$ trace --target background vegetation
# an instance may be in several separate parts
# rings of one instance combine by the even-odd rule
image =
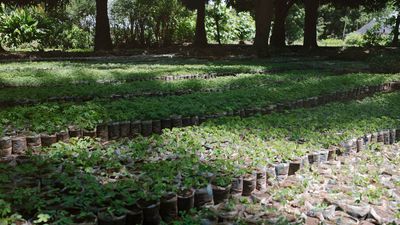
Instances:
[[[0,10],[0,40],[2,47],[8,50],[36,50],[53,49],[68,50],[77,49],[86,50],[94,48],[96,21],[96,0],[71,0],[64,2],[61,7],[50,8],[46,3],[41,1],[37,4],[2,4]],[[156,47],[177,44],[191,43],[195,37],[196,29],[196,11],[192,11],[190,7],[185,7],[180,0],[164,0],[160,1],[140,0],[114,0],[108,2],[108,13],[113,46],[120,48]],[[319,46],[384,46],[393,44],[398,11],[395,4],[386,4],[382,7],[372,9],[361,4],[349,6],[344,4],[321,3],[319,9],[319,15],[317,23],[317,34]],[[244,10],[240,6],[245,3],[236,4],[219,0],[209,2],[206,7],[205,18],[205,26],[208,43],[229,44],[252,44],[256,33],[255,20],[255,13],[251,10]],[[306,10],[302,1],[293,1],[293,5],[289,9],[285,22],[285,43],[291,45],[303,42]],[[374,20],[376,24],[364,34],[355,33],[353,32]],[[382,27],[393,29],[391,33],[382,33]],[[276,18],[272,24],[278,23]]]

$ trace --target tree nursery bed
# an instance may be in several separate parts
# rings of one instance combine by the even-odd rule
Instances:
[[[26,220],[44,223],[67,224],[88,222],[92,225],[97,219],[100,224],[133,224],[137,223],[159,224],[160,220],[185,224],[189,221],[199,219],[215,220],[215,211],[220,221],[248,219],[239,217],[243,214],[242,206],[231,202],[239,201],[254,211],[259,207],[270,207],[264,199],[271,199],[277,210],[288,210],[300,220],[303,210],[309,219],[326,219],[317,213],[336,206],[332,218],[370,218],[380,222],[383,218],[398,221],[398,200],[384,200],[393,195],[390,191],[398,191],[398,176],[391,169],[398,167],[398,152],[395,148],[382,148],[374,143],[393,144],[399,137],[399,92],[379,95],[359,101],[344,103],[335,103],[310,109],[298,109],[291,112],[251,117],[243,119],[236,117],[215,119],[198,126],[166,130],[163,134],[123,141],[101,142],[90,138],[72,139],[67,143],[60,142],[47,148],[31,148],[26,152],[16,152],[3,158],[1,163],[0,196],[5,221],[17,221]],[[354,194],[337,202],[333,199],[327,206],[318,202],[321,197],[309,200],[305,207],[292,211],[295,200],[301,201],[326,175],[320,163],[333,160],[337,155],[339,160],[357,160],[356,165],[345,161],[343,168],[336,168],[335,163],[329,164],[337,176],[337,186],[332,182],[333,188],[346,184],[346,173],[353,170],[345,166],[356,166],[357,170],[365,174],[365,165],[373,167],[389,160],[391,164],[385,164],[385,173],[393,176],[392,186],[381,188],[377,182],[386,181],[376,170],[371,170],[369,178],[353,172],[354,186]],[[312,168],[301,178],[292,174],[302,174],[301,169],[307,168],[310,163]],[[300,185],[284,185],[292,179],[300,179]],[[2,153],[9,151],[10,146],[1,141]],[[197,212],[191,211],[179,217],[178,211],[186,211],[196,207]],[[354,203],[348,201],[352,195],[359,199]],[[367,183],[377,188],[362,189]],[[360,211],[350,211],[355,203]],[[352,152],[363,151],[353,159]],[[379,206],[380,201],[388,205]],[[273,198],[263,198],[269,194]],[[294,220],[287,215],[287,220]]]

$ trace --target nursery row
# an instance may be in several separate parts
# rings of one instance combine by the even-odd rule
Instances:
[[[77,102],[88,101],[100,98],[117,99],[128,99],[138,97],[180,95],[189,94],[197,92],[220,92],[238,89],[246,89],[251,92],[252,89],[263,88],[263,92],[269,92],[278,89],[296,87],[299,83],[303,85],[329,82],[336,85],[340,90],[353,85],[365,85],[378,84],[396,80],[400,80],[400,75],[353,74],[349,74],[340,76],[330,76],[333,74],[310,71],[293,71],[288,73],[272,74],[257,74],[248,75],[242,74],[235,77],[226,77],[210,80],[189,80],[169,82],[152,81],[148,81],[137,83],[131,83],[107,85],[96,84],[88,86],[78,86],[44,87],[29,87],[0,90],[0,106],[30,105],[47,102],[69,102],[73,101]]]
[[[210,61],[191,59],[177,60],[171,59],[164,62],[157,61],[157,63],[148,62],[120,61],[103,63],[99,62],[83,62],[79,63],[67,62],[15,63],[0,64],[0,86],[5,87],[17,87],[58,86],[74,84],[107,83],[124,82],[146,80],[167,80],[195,78],[212,78],[218,76],[231,76],[242,73],[250,73],[250,74],[267,72],[294,70],[313,69],[317,68],[323,70],[327,69],[348,68],[363,68],[364,64],[355,62],[343,62],[337,61],[324,63],[319,61],[310,61],[303,59],[300,64],[298,61],[292,62],[285,60],[275,62],[273,61],[242,60],[234,61]]]
[[[143,220],[145,224],[158,224],[161,219],[168,221],[176,219],[178,211],[186,211],[191,208],[225,201],[232,195],[250,196],[256,189],[262,191],[266,189],[268,184],[276,179],[280,180],[295,172],[304,164],[324,162],[335,155],[363,149],[364,145],[373,142],[393,143],[400,135],[398,116],[400,112],[400,93],[391,93],[348,103],[337,103],[312,109],[299,109],[290,113],[259,116],[242,119],[235,117],[211,120],[199,126],[167,130],[163,134],[103,146],[98,142],[91,139],[71,140],[70,144],[58,143],[47,149],[32,149],[33,156],[27,157],[17,157],[16,163],[0,164],[1,175],[0,184],[0,203],[8,206],[13,213],[18,213],[24,218],[45,223],[68,224],[94,220],[97,214],[99,221],[114,220],[114,224],[136,224]],[[11,220],[19,217],[8,211],[4,214]],[[341,143],[343,147],[340,152],[334,145]]]
[[[225,115],[250,116],[258,113],[262,114],[290,109],[321,105],[329,102],[361,98],[379,92],[394,91],[398,89],[398,82],[369,86],[361,86],[365,84],[379,82],[380,77],[370,79],[364,82],[352,79],[346,87],[340,87],[345,81],[334,83],[328,80],[323,83],[312,82],[305,84],[301,83],[290,85],[281,89],[270,90],[267,94],[263,93],[266,88],[258,88],[250,90],[238,90],[225,93],[201,94],[159,98],[139,98],[134,101],[122,100],[110,102],[95,101],[85,103],[81,105],[67,104],[46,104],[28,107],[17,107],[0,112],[0,125],[7,135],[36,135],[42,133],[49,135],[65,130],[70,126],[75,130],[85,130],[94,133],[97,126],[99,134],[104,130],[96,125],[107,123],[123,122],[124,131],[119,131],[118,124],[116,129],[111,127],[109,137],[131,136],[140,132],[146,136],[154,132],[160,133],[160,129],[190,125],[199,121],[200,123],[209,118],[221,117]],[[144,127],[141,132],[134,124],[139,124]],[[336,91],[340,88],[347,91]],[[112,130],[117,130],[115,136]],[[108,136],[100,134],[102,138]],[[175,123],[173,118],[178,118]]]
[[[323,79],[329,77],[329,73],[303,72],[292,71],[294,72],[283,74],[255,74],[249,75],[241,74],[234,77],[225,77],[209,80],[200,79],[194,80],[183,80],[170,82],[152,81],[146,81],[138,83],[128,83],[107,85],[99,84],[95,84],[88,86],[72,85],[68,85],[57,87],[26,87],[0,90],[0,105],[9,106],[21,104],[33,104],[43,102],[53,102],[84,101],[92,100],[98,98],[111,98],[111,99],[153,96],[161,96],[189,94],[195,92],[220,92],[231,89],[248,88],[267,86],[278,86],[289,85],[296,81],[313,80]],[[395,75],[389,79],[398,79]],[[346,78],[338,79],[339,80],[346,80]]]

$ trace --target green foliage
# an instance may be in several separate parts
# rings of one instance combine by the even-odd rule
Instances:
[[[291,8],[288,15],[287,19],[286,28],[286,34],[287,42],[288,44],[292,44],[297,41],[301,40],[303,36],[304,22],[305,12],[304,7],[298,4],[294,4]]]
[[[160,1],[136,0],[118,0],[113,3],[111,10],[112,14],[112,30],[117,41],[122,45],[134,46],[139,45],[151,45],[155,44],[160,45],[169,45],[175,41],[174,37],[183,39],[178,40],[181,41],[192,35],[193,23],[193,18],[192,13],[189,12],[181,5],[180,0],[164,0]]]
[[[390,40],[389,36],[386,35],[381,32],[382,23],[378,22],[369,30],[367,32],[363,37],[363,41],[364,41],[363,45],[368,47],[375,46],[384,46],[388,44]]]
[[[0,19],[0,33],[2,42],[11,47],[15,48],[22,44],[36,42],[35,48],[40,49],[43,47],[43,41],[46,35],[47,30],[49,26],[48,21],[46,20],[44,11],[42,8],[38,7],[20,8],[13,10],[7,8],[2,3],[0,12],[2,11]]]
[[[66,19],[53,17],[40,6],[20,8],[12,8],[2,5],[1,10],[3,13],[1,14],[0,31],[0,37],[2,42],[7,46],[16,49],[26,49],[43,50],[44,48],[81,49],[85,49],[90,47],[92,43],[92,38],[90,33],[76,25],[72,24]]]
[[[229,7],[224,3],[218,2],[213,2],[207,6],[206,29],[207,31],[208,39],[218,43],[220,39],[220,42],[226,44],[237,43],[239,42],[250,41],[254,38],[255,32],[255,24],[254,20],[251,15],[247,12],[236,12],[233,8]]]
[[[319,41],[319,46],[328,46],[339,47],[344,46],[344,41],[340,39],[328,38],[330,39],[324,39]]]
[[[346,36],[345,41],[346,46],[353,46],[360,47],[364,45],[364,42],[363,35],[356,33],[351,33]]]
[[[217,119],[196,127],[166,130],[163,135],[105,144],[92,139],[72,139],[70,143],[59,143],[43,150],[44,155],[32,156],[31,161],[15,167],[7,164],[0,164],[0,196],[1,216],[8,218],[16,211],[29,215],[34,215],[37,222],[64,224],[72,223],[93,217],[98,209],[107,208],[111,214],[122,214],[126,207],[139,199],[158,200],[163,194],[179,189],[182,179],[186,187],[203,188],[209,182],[205,175],[210,172],[217,176],[216,182],[223,186],[230,183],[229,177],[239,175],[233,168],[252,168],[262,162],[268,165],[294,159],[324,147],[377,130],[398,127],[399,123],[398,118],[400,93],[392,93],[347,103],[336,103],[312,109],[299,109],[293,112],[251,117],[244,119],[233,117]],[[307,181],[301,184],[282,189],[273,190],[273,198],[284,203],[303,192]],[[363,194],[371,201],[377,200],[385,193],[380,190],[370,190]],[[306,142],[301,144],[293,137],[295,132],[301,134],[299,138]],[[355,177],[356,182],[363,185],[365,180]],[[23,183],[14,183],[14,177],[20,178]],[[11,183],[14,188],[3,192]],[[193,220],[183,217],[189,223]],[[40,179],[40,185],[35,181]]]
[[[64,49],[87,49],[91,47],[93,42],[91,34],[87,31],[84,30],[78,26],[74,25],[70,26],[72,27],[66,27],[66,29],[62,31],[61,36],[62,36],[61,43],[58,45]]]
[[[237,26],[236,27],[236,34],[237,38],[240,42],[249,41],[253,39],[255,35],[255,22],[253,18],[250,14],[249,12],[239,12],[237,13],[236,22]]]

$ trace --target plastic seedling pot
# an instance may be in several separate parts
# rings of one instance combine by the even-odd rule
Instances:
[[[199,117],[197,116],[192,116],[191,119],[191,124],[194,125],[199,125]]]
[[[171,119],[172,127],[178,127],[178,128],[183,126],[182,120],[182,116],[178,115],[174,116],[171,116]]]
[[[374,133],[372,133],[371,136],[371,143],[377,143],[378,141],[378,133],[376,132]]]
[[[12,140],[12,150],[13,154],[24,154],[26,152],[27,148],[27,144],[26,137],[24,136],[20,136],[18,137],[14,137],[10,140]]]
[[[197,208],[210,204],[211,206],[213,203],[213,193],[212,189],[211,184],[208,184],[207,186],[200,188],[195,189],[194,202],[194,206]]]
[[[7,157],[11,155],[12,153],[12,142],[10,137],[4,137],[0,138],[0,157]]]
[[[391,129],[389,134],[390,138],[390,144],[394,144],[396,141],[396,129]]]
[[[200,118],[199,116],[199,124],[201,124],[205,122],[207,120],[205,116],[201,116]]]
[[[124,122],[120,122],[120,137],[123,138],[130,137],[131,135],[131,125],[130,121],[122,121]]]
[[[166,119],[162,119],[161,122],[161,129],[171,129],[172,127],[172,123],[170,118]]]
[[[78,138],[82,137],[82,130],[74,127],[70,127],[69,130],[69,136],[73,138]]]
[[[168,193],[161,198],[160,209],[160,214],[162,219],[166,222],[170,222],[177,218],[178,216],[178,199],[177,194],[173,193]]]
[[[276,164],[275,167],[276,172],[277,176],[287,176],[289,171],[289,163],[279,163],[281,164]]]
[[[245,175],[243,178],[243,189],[242,196],[251,196],[252,193],[256,190],[257,180],[257,176],[255,172],[253,172],[253,173]]]
[[[307,166],[310,164],[309,160],[308,155],[306,155],[301,157],[297,160],[300,160],[300,164],[301,162],[300,168]],[[290,168],[290,165],[289,166]]]
[[[137,120],[138,121],[132,121],[131,123],[131,127],[130,125],[131,129],[130,134],[134,137],[135,137],[141,134],[141,121]]]
[[[161,122],[160,120],[153,120],[152,123],[152,132],[156,134],[160,134],[162,133],[162,129]]]
[[[126,224],[129,225],[141,225],[143,222],[143,210],[139,208],[139,207],[135,205],[135,207],[129,207],[127,210]]]
[[[36,150],[37,149],[42,146],[41,142],[41,138],[40,135],[31,135],[26,137],[27,145],[28,149]]]
[[[370,144],[372,139],[371,140],[372,135],[370,134],[366,134],[364,137],[364,141],[365,145],[369,145]]]
[[[118,122],[113,122],[109,124],[108,129],[109,135],[109,139],[114,140],[118,139],[119,137],[120,139],[120,123]]]
[[[327,162],[328,161],[329,153],[328,151],[324,150],[323,150],[319,152],[320,156],[320,162],[323,163]]]
[[[295,160],[297,161],[293,161],[289,163],[289,169],[288,174],[289,176],[293,175],[298,171],[300,170],[302,164],[301,160]]]
[[[396,129],[396,141],[399,141],[400,139],[400,128]]]
[[[382,142],[383,144],[384,140],[384,134],[381,130],[379,133],[378,131],[377,142]]]
[[[387,129],[386,131],[383,131],[383,135],[384,141],[383,141],[385,145],[391,144],[390,143],[390,133]]]
[[[69,138],[69,133],[66,131],[60,131],[62,132],[58,132],[56,135],[58,143],[59,142],[68,142],[70,137]]]
[[[328,160],[330,161],[335,159],[336,158],[337,150],[333,149],[330,149],[328,155]]]
[[[261,168],[256,170],[256,179],[257,177],[256,184],[256,189],[263,192],[267,190],[267,175],[266,170],[265,168]]]
[[[232,179],[231,190],[231,194],[235,196],[241,196],[243,191],[243,177],[241,176],[237,177],[236,177]]]
[[[106,124],[101,124],[97,126],[96,130],[97,134],[96,135],[103,140],[107,141],[109,137],[108,125]]]
[[[193,125],[191,123],[191,118],[189,117],[183,117],[182,120],[182,126],[185,127]]]
[[[237,219],[239,212],[236,206],[235,208],[231,209],[225,209],[223,208],[218,210],[218,221],[224,222],[222,223],[224,224],[231,224]]]
[[[148,121],[142,121],[141,126],[141,131],[143,136],[146,137],[150,136],[151,135],[153,130],[152,129],[152,121],[150,120]]]
[[[94,128],[94,130],[85,130],[85,128],[82,132],[84,137],[96,138],[95,137],[97,136],[97,132]]]
[[[272,185],[274,181],[277,177],[275,167],[274,165],[269,165],[271,166],[267,166],[266,169],[267,179],[267,183],[268,185]]]
[[[154,225],[159,225],[161,221],[161,217],[159,212],[160,208],[160,201],[148,201],[142,200],[138,202],[138,206],[143,210],[143,224]]]
[[[214,204],[218,204],[224,202],[228,200],[230,196],[231,186],[231,184],[227,185],[229,186],[223,187],[215,185],[212,185],[213,196]]]
[[[97,216],[98,220],[98,225],[125,225],[126,223],[126,215],[118,216],[120,217],[110,215],[108,212],[99,212]]]
[[[42,134],[41,137],[41,142],[43,147],[48,147],[57,142],[57,136],[55,134],[53,135]]]
[[[182,190],[178,195],[178,209],[179,211],[188,212],[193,208],[194,208],[194,198],[195,190],[193,189]]]
[[[357,140],[356,144],[357,148],[357,152],[360,152],[364,150],[364,140],[360,138],[358,139]]]

